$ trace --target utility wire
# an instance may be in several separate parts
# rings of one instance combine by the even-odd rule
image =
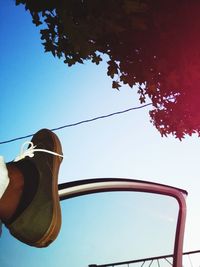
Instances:
[[[55,128],[51,129],[51,131],[54,131],[61,130],[61,129],[75,126],[86,123],[101,119],[104,119],[109,117],[114,116],[125,113],[135,110],[139,109],[152,105],[152,103],[149,103],[141,106],[135,107],[130,108],[125,110],[119,111],[105,115],[100,116],[85,120],[80,121],[75,123],[69,124]],[[19,140],[31,137],[35,134],[29,134],[24,136],[18,137],[4,141],[2,141],[1,140],[0,145],[3,144],[10,143]]]

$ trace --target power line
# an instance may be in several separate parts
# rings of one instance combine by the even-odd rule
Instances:
[[[125,110],[119,111],[105,115],[100,116],[85,120],[80,121],[75,123],[69,124],[55,128],[51,129],[51,131],[55,131],[60,130],[64,128],[74,127],[75,126],[86,123],[101,119],[104,119],[109,117],[114,116],[125,113],[135,110],[139,109],[152,105],[152,103],[150,103],[137,107],[133,107]],[[18,137],[4,141],[1,141],[0,144],[4,144],[12,142],[23,139],[32,137],[35,134],[29,134],[24,136]]]

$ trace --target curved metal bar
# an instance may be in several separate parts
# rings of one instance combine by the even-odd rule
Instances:
[[[185,225],[186,211],[186,204],[185,199],[188,193],[184,190],[166,185],[137,180],[128,179],[124,178],[98,178],[94,179],[81,180],[67,183],[59,185],[59,192],[60,200],[63,200],[88,194],[103,192],[116,191],[128,191],[145,192],[149,193],[165,195],[170,196],[176,199],[179,205],[179,211],[176,232],[174,248],[173,259],[173,266],[178,267],[182,266],[183,241]],[[116,264],[108,264],[104,266],[118,265]]]

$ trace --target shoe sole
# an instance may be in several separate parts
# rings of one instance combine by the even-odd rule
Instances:
[[[53,161],[52,185],[53,211],[52,220],[50,225],[48,229],[41,239],[31,244],[32,245],[36,247],[46,247],[55,240],[60,230],[62,221],[61,218],[61,212],[59,196],[58,191],[58,178],[59,166],[62,162],[62,158],[58,156],[54,156]],[[61,144],[57,136],[50,131],[49,132],[52,137],[55,149],[54,152],[55,152],[62,155],[62,149]]]

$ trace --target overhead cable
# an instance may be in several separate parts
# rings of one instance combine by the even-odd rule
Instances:
[[[113,116],[114,116],[125,113],[135,110],[139,109],[152,105],[152,103],[149,103],[141,106],[135,107],[130,108],[125,110],[119,111],[105,115],[103,115],[96,117],[90,119],[84,120],[70,124],[69,124],[55,128],[51,129],[51,131],[55,131],[60,130],[64,128],[73,127],[82,124],[91,122],[96,120],[103,119]],[[0,141],[0,145],[12,142],[23,139],[28,138],[33,136],[35,134],[29,134],[27,135],[3,141]]]

